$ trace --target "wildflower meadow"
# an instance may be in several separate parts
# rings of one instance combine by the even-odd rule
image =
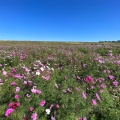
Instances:
[[[120,120],[120,43],[75,43],[35,42],[8,42],[0,42],[0,120]]]

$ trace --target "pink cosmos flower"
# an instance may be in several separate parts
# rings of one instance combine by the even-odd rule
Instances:
[[[44,106],[46,102],[47,101],[43,100],[40,102],[40,106]]]
[[[67,81],[68,77],[68,76],[64,76],[64,77]]]
[[[118,88],[118,91],[120,91],[120,88]]]
[[[112,53],[112,50],[109,50],[110,53]]]
[[[103,91],[101,88],[99,92],[102,93]]]
[[[19,79],[21,79],[23,77],[19,74],[21,73],[15,75],[15,77]]]
[[[32,120],[37,120],[37,113],[33,113],[31,116]]]
[[[96,100],[94,99],[92,99],[92,104],[96,106],[97,104]]]
[[[39,90],[36,90],[37,95],[38,94],[39,94],[43,93]]]
[[[1,79],[0,80],[0,85],[3,85],[3,83]]]
[[[99,94],[96,93],[96,96],[99,101],[101,100]]]
[[[0,83],[0,85],[3,85],[3,83]]]
[[[62,91],[65,93],[67,93],[67,91],[65,90]]]
[[[110,73],[110,70],[107,70],[108,73]]]
[[[12,72],[15,73],[16,72],[15,68],[11,68]]]
[[[25,70],[29,75],[30,70],[26,67],[25,66]]]
[[[86,93],[84,92],[82,92],[83,98],[86,99],[87,99]]]
[[[14,73],[10,73],[10,76],[13,77],[14,77]]]
[[[55,116],[51,116],[51,120],[56,120]]]
[[[16,93],[20,91],[20,87],[16,87]]]
[[[77,86],[76,89],[77,91],[81,91],[80,90]]]
[[[60,105],[58,104],[56,104],[56,108],[59,109],[60,107]]]
[[[114,76],[113,75],[109,75],[109,79],[114,80]]]
[[[7,76],[7,72],[5,71],[3,71],[3,75],[6,76]]]
[[[42,78],[48,81],[49,79],[50,81],[50,75],[46,76],[42,76]]]
[[[98,63],[104,63],[105,61],[101,59],[97,60],[100,62]]]
[[[83,68],[86,68],[87,66],[87,64],[83,64]]]
[[[117,88],[118,84],[118,81],[115,80],[113,83],[115,87],[116,86]]]
[[[87,120],[87,118],[85,117],[84,118],[80,118],[77,120]]]
[[[110,57],[114,55],[111,53],[108,54],[109,58]]]
[[[100,88],[99,84],[97,87]]]
[[[21,62],[24,60],[20,59],[20,63]]]
[[[92,86],[91,85],[91,89],[94,89],[96,87]]]
[[[27,81],[24,81],[23,84],[26,85],[27,83]]]
[[[103,80],[99,80],[100,84],[102,81]]]
[[[33,84],[33,82],[32,81],[28,81],[29,86],[32,86]]]
[[[34,109],[33,107],[30,107],[30,108],[31,113]]]
[[[102,88],[106,88],[106,86],[103,82],[101,85]]]
[[[37,94],[38,89],[37,91],[36,87],[33,87],[33,89],[31,91],[36,94]]]
[[[19,99],[20,97],[19,93],[18,95],[17,93],[15,96],[15,99]]]
[[[108,70],[104,70],[104,73],[108,72],[106,71]]]
[[[35,94],[41,94],[42,92],[41,91],[34,88],[32,88],[31,91],[32,92]]]
[[[16,82],[12,82],[11,85],[12,86],[16,86],[18,84]]]
[[[8,106],[11,107],[14,105],[14,102],[10,102]]]
[[[14,109],[13,108],[8,108],[5,114],[6,117],[10,116],[10,113],[11,115],[14,111]]]
[[[23,117],[23,120],[29,120],[25,117]]]
[[[67,88],[68,92],[72,93],[72,91],[69,87],[68,90]]]
[[[99,81],[100,83],[104,81],[105,79],[104,78],[100,78]]]
[[[110,73],[110,70],[104,70],[104,73]]]
[[[32,97],[28,94],[26,94],[26,97],[29,97],[27,98]]]
[[[53,108],[54,104],[51,104],[50,106],[50,110]]]
[[[36,94],[36,90],[37,89],[33,88],[32,87],[31,92]]]
[[[78,75],[77,78],[79,81],[81,79]]]

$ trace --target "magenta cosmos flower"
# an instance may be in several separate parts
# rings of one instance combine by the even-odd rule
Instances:
[[[10,116],[10,113],[11,115],[14,111],[14,109],[13,108],[8,108],[5,114],[6,117]]]
[[[16,109],[18,107],[20,107],[20,102],[11,102],[11,104],[10,102],[8,106],[11,108]]]
[[[94,79],[90,76],[87,76],[85,79],[85,81],[90,83],[94,83]]]
[[[40,106],[44,106],[46,102],[47,101],[43,100],[40,102]]]

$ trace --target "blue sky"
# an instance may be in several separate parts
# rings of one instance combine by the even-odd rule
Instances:
[[[112,40],[116,40],[120,39],[120,0],[0,0],[0,39],[3,40],[31,40],[52,41],[75,41],[84,42]]]

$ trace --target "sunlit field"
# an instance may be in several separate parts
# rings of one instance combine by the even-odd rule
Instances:
[[[120,43],[82,43],[42,42],[23,42],[1,41],[0,44],[0,120],[120,120]]]

